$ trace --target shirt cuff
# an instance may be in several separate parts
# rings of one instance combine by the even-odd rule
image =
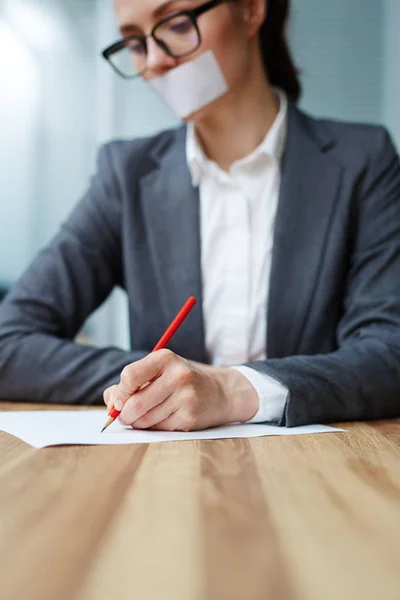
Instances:
[[[278,421],[282,418],[289,391],[287,387],[282,384],[268,375],[261,373],[250,367],[244,366],[231,367],[242,373],[250,382],[257,391],[259,398],[259,409],[254,417],[246,423],[259,423],[273,421]]]

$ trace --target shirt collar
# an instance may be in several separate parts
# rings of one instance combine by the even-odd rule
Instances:
[[[278,88],[273,88],[279,99],[279,112],[267,134],[259,146],[249,155],[235,162],[232,166],[247,165],[255,160],[261,155],[268,156],[280,163],[283,153],[286,141],[287,131],[287,122],[288,102],[286,94]],[[196,188],[200,183],[202,177],[211,165],[217,167],[205,154],[197,139],[193,122],[187,125],[186,144],[186,158],[192,181],[192,185]]]

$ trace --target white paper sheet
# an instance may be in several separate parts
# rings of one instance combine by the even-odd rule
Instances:
[[[8,412],[0,413],[0,429],[19,438],[37,449],[49,446],[64,445],[99,445],[153,443],[169,441],[234,438],[246,438],[270,435],[285,435],[308,434],[345,431],[341,429],[318,425],[314,425],[292,428],[284,428],[261,424],[237,424],[200,431],[186,433],[176,432],[139,431],[124,427],[117,420],[102,434],[101,430],[107,417],[106,410],[92,410],[88,411],[30,411]]]

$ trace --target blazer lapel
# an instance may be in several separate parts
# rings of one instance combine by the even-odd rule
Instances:
[[[331,160],[327,151],[332,145],[332,140],[322,142],[313,137],[307,128],[306,117],[293,106],[289,104],[287,145],[283,159],[280,196],[276,218],[267,319],[267,354],[269,358],[281,357],[296,353],[307,316],[311,307],[313,293],[324,254],[326,240],[331,218],[338,193],[342,172],[341,168]]]
[[[202,296],[199,197],[198,189],[193,188],[185,154],[185,142],[186,128],[182,127],[174,135],[173,141],[169,146],[158,151],[158,156],[153,156],[157,166],[140,180],[141,200],[150,248],[151,258],[157,279],[166,325],[171,321],[189,296],[195,296],[198,302],[181,329],[177,331],[170,343],[169,347],[187,358],[207,363],[204,335],[204,325],[202,309]]]

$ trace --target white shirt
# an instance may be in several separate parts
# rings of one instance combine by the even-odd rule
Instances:
[[[283,92],[276,90],[280,101],[280,109],[275,121],[261,144],[248,156],[233,163],[228,172],[223,171],[217,164],[207,158],[197,140],[193,124],[189,124],[187,129],[186,156],[194,187],[199,187],[201,222],[201,259],[203,294],[203,307],[206,348],[213,365],[226,367],[267,358],[267,301],[269,289],[274,229],[280,186],[280,165],[287,134],[287,98]],[[249,367],[237,366],[238,370],[247,377],[257,391],[260,402],[258,412],[250,422],[261,422],[281,419],[289,390],[276,380]]]

